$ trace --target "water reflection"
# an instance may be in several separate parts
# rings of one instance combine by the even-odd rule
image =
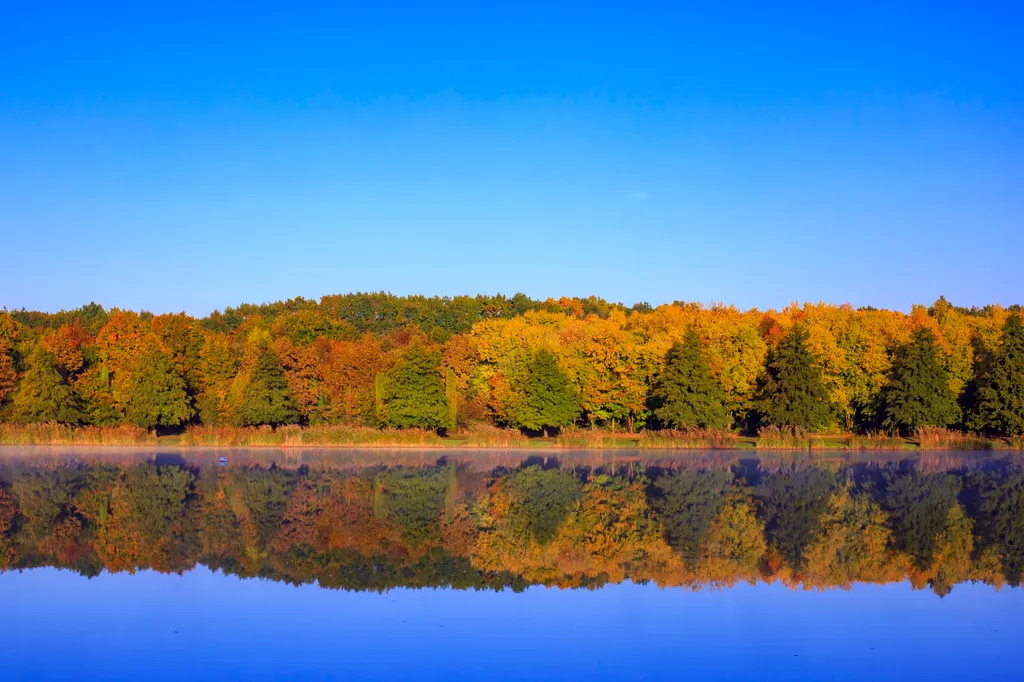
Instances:
[[[294,451],[139,452],[126,454],[6,450],[0,453],[0,569],[58,566],[87,575],[140,571],[184,572],[200,565],[235,575],[349,590],[436,587],[521,590],[532,584],[584,589],[627,581],[693,588],[763,582],[803,588],[846,588],[856,583],[909,583],[945,595],[961,582],[1020,585],[1024,568],[1024,468],[1019,458],[944,454],[897,458],[779,456],[770,458],[718,453],[650,457],[604,452],[560,454],[558,458],[509,453],[352,452]]]

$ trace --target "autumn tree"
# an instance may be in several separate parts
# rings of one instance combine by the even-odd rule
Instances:
[[[731,420],[725,405],[725,393],[721,386],[711,374],[703,354],[701,342],[695,330],[691,328],[681,343],[674,344],[667,356],[662,370],[652,391],[651,396],[654,414],[663,425],[681,429],[694,428],[720,429],[727,428]]]
[[[13,398],[12,412],[15,420],[24,423],[56,422],[70,424],[78,423],[82,418],[78,396],[63,379],[57,369],[52,355],[39,346],[35,349],[29,359],[28,370],[22,378],[18,389]]]
[[[781,427],[796,427],[819,430],[833,422],[834,416],[828,390],[824,382],[822,373],[808,347],[808,331],[801,325],[795,325],[769,354],[763,374],[759,382],[756,408],[764,424]]]
[[[949,374],[939,361],[935,335],[928,328],[922,327],[915,331],[909,343],[902,345],[896,352],[888,383],[883,389],[882,398],[884,419],[883,424],[886,428],[906,434],[912,434],[921,426],[947,427],[959,421],[961,412],[950,386]]]
[[[975,405],[970,418],[970,424],[975,429],[1011,435],[1024,434],[1024,322],[1019,315],[1010,315],[1003,326],[1000,345],[987,361],[978,364],[979,372],[975,397]]]
[[[6,400],[14,394],[17,384],[18,376],[10,353],[0,342],[0,406],[2,406]]]
[[[263,348],[259,353],[252,368],[237,411],[239,419],[243,425],[249,426],[268,425],[274,426],[298,423],[300,415],[292,399],[287,382],[277,357],[270,348]]]
[[[382,386],[381,397],[382,416],[385,424],[400,428],[444,429],[454,427],[449,410],[449,402],[440,370],[441,354],[418,344],[413,344],[399,363],[387,374]]]
[[[546,437],[548,429],[568,426],[574,423],[580,414],[581,409],[580,396],[558,364],[558,360],[552,352],[546,349],[540,349],[531,359],[527,365],[525,375],[520,394],[514,399],[513,418],[518,426],[535,431],[543,431]]]
[[[142,428],[152,428],[160,426],[170,427],[177,426],[191,418],[194,413],[184,379],[179,375],[167,354],[153,347],[141,357],[139,367],[132,375],[125,404],[125,417],[128,422]]]

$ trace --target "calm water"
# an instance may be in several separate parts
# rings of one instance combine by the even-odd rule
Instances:
[[[889,680],[1019,680],[1024,674],[1024,591],[1024,467],[1018,458],[978,455],[840,456],[808,463],[805,456],[698,453],[680,456],[582,451],[540,461],[519,453],[324,452],[230,451],[104,452],[0,449],[0,593],[3,599],[4,680],[253,679],[552,679]]]

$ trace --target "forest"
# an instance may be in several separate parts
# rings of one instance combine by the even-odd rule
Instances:
[[[1016,453],[1003,458],[950,455],[904,459],[851,458],[812,462],[799,456],[622,458],[585,455],[555,459],[497,454],[417,460],[416,454],[378,458],[269,459],[250,450],[224,457],[192,454],[14,457],[0,460],[0,571],[52,565],[86,575],[147,569],[180,573],[201,564],[228,574],[342,589],[382,591],[397,587],[521,590],[532,584],[586,589],[627,580],[690,588],[730,586],[739,582],[774,582],[801,589],[848,588],[855,583],[909,583],[942,596],[966,580],[1017,587],[1024,579],[1024,466]]]
[[[342,440],[352,430],[376,431],[399,443],[403,432],[419,431],[445,438],[460,433],[505,433],[509,439],[588,433],[639,434],[641,444],[665,434],[704,434],[705,441],[728,444],[736,435],[786,438],[814,434],[852,434],[887,443],[923,436],[970,444],[972,434],[1003,447],[1024,448],[1024,316],[1019,306],[961,309],[943,299],[905,312],[826,304],[793,304],[778,312],[679,302],[662,306],[612,304],[596,298],[536,301],[522,295],[433,298],[374,293],[329,296],[231,308],[204,318],[103,308],[95,304],[57,313],[0,311],[0,442],[16,442],[30,425],[53,424],[74,431],[121,429],[121,433],[184,434],[183,443],[221,444],[242,430],[310,429]]]

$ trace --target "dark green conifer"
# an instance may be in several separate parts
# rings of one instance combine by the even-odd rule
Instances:
[[[972,428],[1010,436],[1024,434],[1024,322],[1019,315],[1010,315],[1003,327],[1000,347],[988,358],[977,366],[977,385],[975,403],[970,422]]]
[[[514,409],[514,418],[518,426],[535,431],[543,431],[546,437],[547,429],[568,426],[574,423],[579,416],[582,408],[579,394],[559,365],[556,357],[550,350],[542,349],[533,356],[527,366],[521,394],[517,397]]]
[[[238,414],[242,424],[247,426],[264,425],[281,425],[298,423],[300,415],[293,401],[290,390],[276,355],[268,348],[264,348],[260,353],[253,368],[249,382],[244,391]]]
[[[925,328],[919,328],[912,336],[910,342],[900,347],[896,352],[888,383],[882,391],[883,426],[906,435],[912,434],[921,426],[949,427],[960,420],[961,412],[949,383],[949,372],[939,363],[936,339],[933,333]]]
[[[807,345],[808,333],[803,326],[798,325],[782,338],[777,347],[770,351],[764,372],[759,382],[756,408],[763,424],[781,427],[796,427],[810,429],[819,429],[831,423],[834,418],[834,411],[821,371]]]
[[[389,372],[382,387],[381,400],[384,424],[400,428],[444,429],[452,427],[448,399],[440,371],[440,354],[418,345],[412,345],[402,361]]]
[[[730,416],[724,405],[725,393],[721,386],[712,376],[703,355],[700,340],[695,330],[690,329],[681,343],[674,344],[666,358],[664,366],[651,394],[654,414],[663,425],[675,428],[699,428],[720,429],[727,428],[730,423]]]

